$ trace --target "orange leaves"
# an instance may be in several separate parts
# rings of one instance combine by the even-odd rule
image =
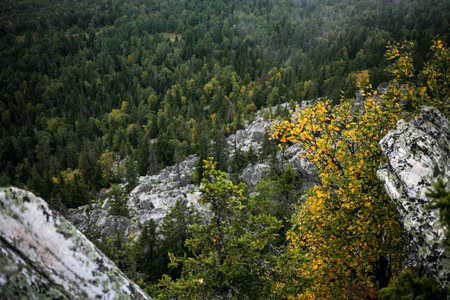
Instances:
[[[405,43],[388,47],[387,56],[392,62],[391,71],[393,78],[386,94],[375,91],[366,91],[363,110],[353,110],[349,103],[342,100],[339,106],[332,106],[329,101],[320,101],[302,111],[290,122],[282,122],[274,125],[274,137],[302,143],[305,157],[316,165],[322,184],[307,191],[305,202],[298,209],[292,218],[293,229],[289,232],[288,237],[292,250],[306,249],[305,261],[298,261],[298,273],[308,278],[314,284],[298,299],[316,299],[339,298],[345,293],[349,293],[349,286],[354,283],[347,274],[355,275],[359,286],[372,287],[381,279],[373,276],[376,264],[383,259],[390,259],[391,272],[398,270],[401,259],[402,235],[400,225],[396,219],[396,210],[385,191],[376,174],[379,164],[383,162],[379,142],[388,131],[394,128],[402,113],[401,101],[407,100],[414,110],[424,104],[437,107],[448,117],[450,110],[447,93],[450,82],[450,58],[447,47],[440,41],[436,41],[431,48],[435,54],[434,59],[423,70],[417,81],[425,79],[421,86],[409,81],[415,76],[412,57],[412,43]]]
[[[274,130],[278,136],[290,141],[302,143],[306,157],[316,165],[323,186],[316,186],[307,192],[305,203],[294,215],[292,221],[295,228],[287,234],[292,248],[301,247],[308,250],[307,263],[299,268],[299,272],[309,277],[319,289],[311,289],[300,297],[308,298],[308,294],[321,299],[323,290],[329,290],[332,298],[343,292],[348,274],[356,272],[362,281],[370,282],[372,263],[376,261],[383,255],[388,255],[384,242],[393,243],[394,237],[401,234],[399,227],[393,226],[380,237],[379,224],[392,222],[395,216],[376,209],[381,204],[395,211],[380,183],[376,175],[376,170],[381,160],[378,142],[386,130],[395,126],[399,114],[400,108],[392,103],[388,103],[382,98],[366,98],[365,110],[353,112],[350,104],[344,101],[338,106],[333,107],[329,101],[321,101],[299,113],[293,121],[275,124]]]
[[[435,107],[441,111],[447,117],[450,113],[450,106],[448,103],[448,87],[450,83],[450,68],[448,67],[450,62],[450,57],[448,48],[441,40],[433,41],[431,48],[434,55],[427,63],[423,70],[420,73],[416,82],[410,82],[410,78],[415,76],[415,71],[413,67],[412,50],[412,43],[410,42],[390,46],[387,53],[388,57],[392,53],[396,53],[394,63],[390,69],[391,73],[394,77],[391,83],[391,93],[404,101],[409,101],[414,114],[418,112],[421,105],[426,105]]]

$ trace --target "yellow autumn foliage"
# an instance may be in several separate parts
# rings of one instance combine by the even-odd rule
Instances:
[[[353,112],[350,104],[344,101],[338,106],[333,106],[327,101],[322,101],[298,113],[292,122],[286,121],[277,124],[274,136],[282,140],[303,144],[304,156],[316,164],[323,186],[316,186],[308,191],[305,202],[292,219],[293,229],[288,234],[293,252],[299,247],[307,250],[308,259],[298,272],[312,280],[314,284],[304,294],[298,295],[296,299],[337,299],[338,295],[353,294],[352,285],[367,290],[378,285],[380,280],[388,281],[389,274],[398,270],[401,262],[400,250],[402,243],[400,224],[396,221],[396,210],[376,175],[377,168],[382,160],[378,142],[387,132],[395,126],[400,110],[399,106],[392,102],[370,96],[366,101],[364,110]]]
[[[290,246],[287,256],[299,258],[297,262],[290,262],[297,268],[288,272],[296,272],[295,279],[277,285],[277,293],[289,286],[297,286],[298,294],[285,296],[290,299],[358,299],[375,297],[377,289],[387,285],[400,271],[402,259],[402,229],[397,219],[396,207],[390,199],[376,173],[379,166],[384,160],[379,143],[389,130],[393,130],[406,109],[411,118],[422,104],[435,106],[448,116],[449,57],[447,47],[440,41],[436,41],[432,48],[435,54],[434,60],[418,75],[425,81],[412,81],[415,76],[411,52],[412,44],[407,42],[389,47],[386,57],[393,61],[391,71],[393,78],[386,94],[369,89],[364,93],[365,99],[363,108],[356,110],[343,98],[339,106],[332,106],[331,101],[323,100],[297,113],[292,120],[279,122],[273,128],[273,137],[283,142],[302,143],[304,156],[316,165],[322,184],[307,191],[305,202],[298,207],[292,218],[292,228],[287,234]]]

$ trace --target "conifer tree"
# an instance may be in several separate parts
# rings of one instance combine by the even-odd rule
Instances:
[[[216,170],[216,164],[210,161],[205,161],[205,173],[202,180],[201,196],[199,200],[202,204],[209,205],[211,210],[211,219],[207,225],[191,225],[192,238],[187,240],[186,245],[195,257],[185,258],[171,256],[173,266],[183,265],[181,278],[174,282],[168,275],[159,284],[166,287],[162,299],[182,296],[187,299],[210,299],[216,297],[222,297],[240,299],[264,298],[269,296],[272,282],[270,274],[274,267],[275,258],[271,250],[271,244],[276,236],[275,231],[280,227],[280,223],[275,218],[265,215],[254,216],[250,215],[246,207],[247,200],[244,196],[243,184],[233,185],[223,172]]]
[[[110,215],[123,216],[129,218],[131,218],[132,214],[130,209],[128,205],[128,196],[126,192],[121,189],[118,185],[114,185],[109,193],[110,203],[110,207],[108,212]]]
[[[149,142],[148,161],[148,166],[147,175],[153,175],[157,174],[158,170],[159,170],[158,163],[154,148],[153,144],[153,140]]]

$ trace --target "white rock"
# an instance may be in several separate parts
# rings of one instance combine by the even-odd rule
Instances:
[[[57,213],[50,209],[45,201],[28,192],[14,188],[1,188],[0,193],[0,237],[0,286],[0,299],[95,299],[151,299],[137,285],[132,282],[102,253],[80,232],[76,228]]]
[[[436,109],[424,107],[420,116],[408,123],[401,121],[397,123],[397,129],[390,132],[381,140],[380,145],[389,162],[381,166],[378,175],[382,180],[388,193],[396,205],[405,228],[412,238],[411,243],[421,258],[428,272],[435,275],[441,284],[450,287],[450,254],[442,244],[444,237],[437,212],[424,208],[432,201],[426,196],[426,192],[439,177],[446,182],[450,182],[450,131],[449,122]]]

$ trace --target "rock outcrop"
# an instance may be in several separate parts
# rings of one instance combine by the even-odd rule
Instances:
[[[76,227],[82,231],[96,227],[100,230],[101,236],[112,236],[116,230],[119,230],[127,236],[132,232],[139,233],[143,225],[147,225],[150,220],[154,220],[159,226],[162,222],[164,217],[173,205],[178,201],[188,206],[192,205],[201,213],[205,214],[206,208],[200,205],[196,199],[200,198],[199,186],[191,183],[191,179],[197,158],[193,155],[188,157],[177,166],[171,166],[164,169],[156,175],[141,176],[139,179],[139,185],[134,188],[128,196],[129,200],[128,205],[133,216],[132,220],[122,217],[109,215],[108,211],[110,198],[106,198],[103,202],[94,203],[91,207],[83,206],[76,209],[70,209],[67,217]]]
[[[110,236],[118,229],[127,236],[131,233],[139,233],[142,226],[148,224],[152,218],[159,226],[172,206],[179,200],[188,206],[193,206],[203,214],[207,215],[207,209],[199,204],[196,200],[200,197],[199,186],[191,183],[197,159],[196,155],[190,155],[176,166],[167,167],[155,175],[140,176],[139,184],[129,195],[129,200],[128,204],[134,215],[133,221],[128,221],[123,217],[110,220],[113,216],[108,215],[109,199],[94,204],[89,208],[85,206],[74,209],[69,209],[66,217],[79,229],[83,231],[87,229],[99,228],[101,236]],[[247,152],[252,148],[255,153],[260,153],[266,132],[273,122],[263,118],[264,110],[256,114],[255,118],[244,130],[240,130],[226,138],[227,152],[231,157],[236,149],[243,153]],[[300,144],[295,144],[278,153],[279,159],[286,165],[290,164],[302,173],[304,188],[317,184],[318,179],[314,165],[306,159],[299,156],[302,150]],[[251,191],[256,186],[261,178],[269,172],[269,163],[262,162],[253,165],[249,164],[240,175]]]
[[[102,253],[82,234],[71,224],[50,208],[45,201],[29,192],[14,188],[1,188],[0,196],[0,299],[151,299],[137,285],[132,282]]]
[[[238,130],[235,134],[231,135],[226,139],[229,151],[233,156],[232,149],[236,148],[242,153],[248,152],[252,146],[254,153],[260,154],[266,133],[274,122],[270,120],[264,120],[263,116],[266,111],[262,110],[256,114],[256,118],[243,130]],[[291,165],[302,173],[305,188],[318,183],[318,178],[315,166],[305,158],[299,156],[302,152],[302,148],[300,144],[296,143],[279,152],[278,155],[278,160],[283,162],[284,165]],[[253,165],[249,164],[242,172],[241,177],[249,188],[252,189],[258,184],[260,179],[268,173],[270,167],[267,162],[262,162]],[[307,105],[302,102],[302,109],[314,101],[309,101]],[[280,104],[286,108],[288,108],[288,104]],[[277,107],[272,107],[270,111],[275,111]]]
[[[399,121],[397,125],[397,129],[390,132],[381,140],[380,144],[383,152],[389,161],[379,170],[378,175],[384,183],[385,187],[391,198],[395,202],[405,229],[410,237],[412,246],[417,256],[423,261],[419,262],[426,267],[428,272],[434,275],[442,285],[450,287],[450,254],[442,244],[444,237],[444,230],[439,221],[438,211],[428,210],[424,207],[432,200],[427,198],[426,192],[438,178],[442,178],[445,182],[450,182],[450,128],[448,120],[436,109],[424,107],[420,116],[409,122]]]

